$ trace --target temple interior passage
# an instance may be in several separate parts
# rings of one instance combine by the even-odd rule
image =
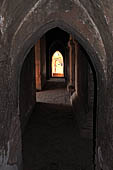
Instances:
[[[95,86],[96,88],[95,72],[88,55],[84,49],[78,42],[75,36],[68,33],[56,27],[57,28],[52,29],[45,33],[29,51],[23,65],[20,76],[20,94],[19,98],[20,102],[20,119],[22,135],[22,157],[24,170],[93,170],[94,166],[94,151],[95,147],[94,138],[94,113],[96,94]]]
[[[0,170],[113,170],[113,0],[16,0],[0,0]]]
[[[93,159],[92,161],[93,155],[93,143],[92,139],[89,139],[88,136],[84,137],[80,135],[79,131],[80,131],[76,117],[77,112],[74,114],[69,98],[70,94],[66,89],[66,85],[64,80],[53,79],[48,81],[46,86],[44,90],[36,93],[37,102],[36,105],[23,136],[23,152],[24,170],[76,170],[74,169],[81,170],[93,170]]]

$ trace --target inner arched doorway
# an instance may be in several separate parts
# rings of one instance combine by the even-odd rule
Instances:
[[[52,59],[52,65],[51,63],[52,71],[52,77],[64,77],[64,62],[62,54],[58,51],[57,51],[53,54]]]
[[[89,120],[93,127],[93,120],[88,119],[94,117],[93,116],[93,112],[92,114],[91,111],[94,112],[92,111],[94,110],[90,110],[90,114],[89,116],[88,107],[88,100],[87,98],[88,92],[86,89],[87,85],[88,73],[88,69],[90,73],[92,70],[92,76],[94,77],[93,73],[95,72],[94,66],[92,64],[90,67],[90,62],[87,60],[90,60],[88,55],[76,40],[76,44],[75,42],[75,38],[73,35],[73,38],[69,39],[69,42],[67,42],[67,48],[69,43],[69,48],[67,57],[66,61],[70,61],[70,55],[74,56],[71,56],[72,60],[70,64],[66,65],[66,67],[69,66],[74,68],[74,74],[75,80],[78,82],[76,83],[73,81],[77,86],[77,95],[76,92],[76,87],[74,87],[75,89],[74,93],[70,95],[72,96],[70,97],[75,97],[73,101],[72,99],[73,109],[75,109],[75,111],[77,106],[77,119],[80,128],[80,132],[82,136],[88,138],[91,134],[91,141],[93,137],[93,129],[86,135],[87,132],[82,129],[81,131],[81,126],[85,125],[86,126],[83,121],[84,118],[85,123],[89,121]],[[23,65],[21,73],[20,90],[20,102],[21,100],[22,102],[24,96],[24,98],[24,102],[20,103],[20,105],[21,110],[20,114],[23,114],[22,107],[23,103],[28,106],[23,108],[26,108],[31,109],[27,107],[30,106],[31,102],[29,99],[34,99],[34,89],[31,89],[30,87],[33,87],[33,83],[32,80],[34,80],[33,75],[34,77],[33,71],[34,51],[32,47],[32,49],[26,58]],[[38,53],[38,57],[41,59],[41,55],[42,53],[39,47],[45,47],[43,46],[44,44],[40,42],[42,42],[41,38],[38,42],[37,50],[36,48],[35,51],[37,55]],[[97,91],[96,87],[97,85],[95,80],[94,82],[95,90],[93,89],[94,94],[95,92],[95,99],[94,96],[90,97],[94,97],[92,102],[96,101],[96,91]],[[85,157],[84,159],[87,164],[83,163],[79,166],[86,168],[84,167],[89,165],[88,164],[87,160],[91,160],[89,158]],[[87,153],[92,153],[93,147],[90,143],[88,145],[90,149]],[[40,68],[43,68],[45,60],[38,60],[41,63]],[[28,144],[32,140],[30,139],[28,143],[24,143],[23,145],[26,148],[27,144],[30,147],[27,147],[32,149],[33,148],[29,145]],[[70,137],[71,141],[75,140],[80,138],[75,135],[72,140],[72,136]],[[28,154],[25,154],[25,150],[29,151],[29,149],[25,149],[24,149],[24,159],[26,159]],[[83,158],[83,156],[82,158],[78,152],[79,157],[77,159],[81,158],[84,163]],[[61,56],[61,63],[63,63],[63,56]],[[57,54],[61,55],[62,54],[58,51],[57,50]],[[32,107],[35,104],[33,100],[32,101]],[[43,105],[41,106],[46,108],[47,111],[46,105],[41,104]],[[27,114],[22,117],[28,117],[29,120],[29,117]],[[33,152],[37,154],[38,154],[38,159],[39,161],[39,156],[38,152]],[[75,146],[74,147],[78,146],[78,140]],[[93,166],[93,163],[89,162],[91,163],[89,166]],[[63,162],[61,166],[66,166]],[[71,39],[71,43],[72,45],[70,48],[70,41]],[[25,97],[28,93],[30,96]],[[36,139],[36,141],[40,141],[40,139]],[[69,75],[73,73],[72,72],[67,74]],[[23,94],[22,98],[21,99],[21,94]],[[69,52],[73,50],[73,53]],[[72,69],[67,69],[72,71],[73,71]],[[62,106],[56,106],[60,108]],[[86,141],[83,138],[82,141]],[[44,34],[43,36],[42,40],[43,39],[44,39]],[[53,57],[54,55],[56,53],[53,53]],[[26,81],[23,83],[24,79]],[[55,123],[52,123],[52,127],[53,125]],[[56,159],[55,161],[59,158],[54,158]],[[75,167],[79,165],[74,165]],[[44,48],[41,50],[44,51]],[[35,116],[35,120],[36,122],[36,118]],[[67,140],[66,142],[63,143],[67,143]],[[77,45],[77,46],[74,45],[78,44]],[[29,89],[28,86],[28,84],[29,85]],[[64,136],[67,137],[67,136],[68,135]],[[26,138],[29,139],[29,138],[30,137]],[[89,138],[88,141],[90,141]],[[35,146],[35,144],[32,145]],[[40,147],[39,144],[38,147]],[[41,152],[40,149],[39,152]],[[89,157],[92,158],[92,157],[93,156]],[[36,62],[35,65],[36,67]],[[96,111],[96,106],[95,109]],[[56,167],[56,162],[55,165]]]

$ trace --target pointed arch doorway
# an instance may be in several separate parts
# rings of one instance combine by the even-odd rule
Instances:
[[[51,62],[52,71],[52,77],[64,77],[64,62],[63,55],[59,52],[61,51],[57,51],[53,54],[52,59],[52,64]]]
[[[95,43],[93,44],[94,43],[90,39],[90,37],[92,37],[94,30],[91,32],[84,22],[79,24],[78,25],[78,20],[81,16],[81,13],[75,13],[78,11],[76,10],[73,11],[73,16],[77,16],[77,19],[75,18],[73,23],[73,18],[70,12],[67,13],[67,15],[60,15],[63,17],[59,18],[60,14],[58,12],[58,19],[57,16],[57,12],[55,16],[51,15],[48,17],[49,13],[46,17],[44,14],[44,19],[43,21],[38,19],[38,15],[43,16],[43,11],[45,10],[45,6],[44,5],[44,10],[43,9],[34,14],[34,12],[30,13],[31,17],[28,18],[30,19],[24,19],[18,30],[15,35],[12,45],[13,46],[14,45],[11,52],[12,56],[12,74],[11,78],[14,85],[11,87],[13,87],[12,92],[14,91],[14,103],[16,103],[14,106],[13,112],[15,113],[11,114],[14,116],[18,111],[17,102],[19,107],[19,99],[18,101],[19,91],[19,83],[20,73],[24,60],[26,57],[26,53],[28,48],[32,46],[46,31],[55,27],[56,25],[63,29],[73,33],[84,48],[86,48],[95,69],[97,78],[97,99],[98,99],[96,103],[97,105],[97,114],[95,110],[95,114],[94,116],[95,120],[95,123],[94,134],[97,135],[96,130],[100,131],[99,126],[97,129],[96,126],[96,122],[100,122],[100,120],[98,120],[101,116],[97,119],[96,115],[99,115],[98,112],[101,114],[101,110],[103,110],[103,108],[105,100],[102,99],[105,95],[104,91],[105,87],[104,87],[106,83],[101,83],[106,81],[103,69],[103,67],[100,56],[102,56],[97,53],[98,49],[96,47]],[[19,151],[14,153],[15,157],[19,155],[21,155],[21,148],[19,148]],[[17,136],[13,139],[20,138],[18,146],[20,146],[21,142],[20,136],[18,134],[17,132]],[[94,149],[97,152],[96,148],[97,144],[97,140],[95,136],[95,139]],[[21,159],[18,159],[17,161],[19,165],[20,164],[22,163]],[[85,9],[84,12],[80,5],[81,10],[85,13],[86,11]],[[28,26],[29,30],[28,28],[26,32],[26,26]],[[31,18],[36,17],[36,20]],[[75,9],[77,8],[78,10],[78,6],[76,7],[75,5]],[[19,132],[21,132],[21,129],[19,129]],[[11,150],[11,154],[13,155],[13,153]],[[21,47],[17,49],[17,47]],[[88,19],[90,20],[89,16]],[[16,79],[13,78],[16,77]],[[33,10],[35,9],[34,7]],[[23,35],[24,32],[24,37]]]

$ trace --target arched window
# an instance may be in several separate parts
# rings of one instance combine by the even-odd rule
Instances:
[[[53,54],[52,59],[52,77],[64,77],[64,63],[62,54],[58,51],[57,51]]]

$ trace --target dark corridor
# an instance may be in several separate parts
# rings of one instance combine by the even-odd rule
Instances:
[[[21,73],[20,80],[20,117],[22,133],[22,146],[23,160],[24,170],[94,170],[94,153],[95,149],[94,134],[95,133],[94,124],[95,117],[94,112],[96,112],[96,78],[95,71],[91,62],[88,55],[81,45],[76,41],[75,37],[62,30],[58,28],[56,28],[49,31],[43,36],[38,41],[36,45],[31,49],[24,62]],[[64,77],[52,77],[52,69],[51,64],[53,55],[57,50],[61,52],[63,56],[64,64]]]
[[[81,170],[92,170],[93,168],[92,156],[93,152],[92,140],[85,137],[80,137],[80,130],[77,122],[76,115],[77,113],[73,113],[72,107],[69,100],[69,95],[66,91],[64,82],[55,82],[55,79],[53,82],[51,81],[48,82],[45,90],[41,92],[37,93],[37,97],[38,101],[30,119],[27,127],[23,137],[23,152],[24,166],[24,170],[76,170],[74,169]],[[41,102],[45,99],[45,103]]]

